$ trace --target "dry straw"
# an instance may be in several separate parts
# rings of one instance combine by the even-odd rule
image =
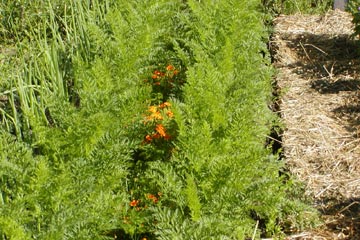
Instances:
[[[289,171],[305,184],[307,196],[313,199],[314,204],[323,214],[324,224],[318,229],[307,232],[295,234],[287,239],[360,239],[360,179],[360,75],[360,57],[356,51],[357,46],[352,36],[353,28],[350,14],[339,11],[330,11],[324,15],[306,16],[302,15],[280,16],[275,21],[275,32],[272,38],[271,49],[275,60],[274,64],[278,69],[277,83],[281,93],[280,111],[285,127],[282,138],[284,154]]]

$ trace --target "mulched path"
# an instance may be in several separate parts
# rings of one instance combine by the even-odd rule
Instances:
[[[314,239],[319,240],[331,239],[335,240],[342,239],[353,240],[360,239],[360,44],[357,36],[351,36],[353,32],[352,18],[350,14],[338,10],[329,12],[323,15],[300,15],[280,16],[274,20],[275,31],[270,43],[274,64],[278,71],[276,82],[280,92],[279,109],[284,125],[284,131],[282,137],[283,154],[287,167],[291,174],[305,184],[305,193],[311,200],[322,216],[323,224],[317,228],[304,232],[294,232],[287,239],[292,240]]]

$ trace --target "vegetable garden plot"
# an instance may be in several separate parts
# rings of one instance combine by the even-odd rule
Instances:
[[[299,200],[295,186],[278,174],[283,164],[264,145],[276,118],[268,107],[272,99],[270,58],[264,41],[268,36],[262,21],[263,13],[259,12],[259,1],[168,1],[162,0],[134,1],[97,0],[90,3],[68,0],[62,5],[58,0],[42,6],[47,14],[34,15],[42,19],[26,26],[27,32],[16,34],[20,51],[2,66],[9,80],[1,82],[2,105],[1,116],[0,236],[4,239],[240,239],[282,235],[282,227],[310,224],[315,218],[313,210]],[[31,9],[37,9],[38,1],[31,1]],[[14,25],[14,31],[21,29]]]

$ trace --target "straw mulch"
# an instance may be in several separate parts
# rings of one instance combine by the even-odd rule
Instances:
[[[360,59],[358,37],[350,37],[353,32],[352,17],[347,13],[338,10],[329,12],[322,16],[306,15],[279,16],[274,22],[275,31],[271,40],[270,46],[274,60],[274,66],[278,69],[277,82],[280,94],[280,112],[284,125],[284,131],[282,135],[282,143],[284,158],[290,173],[305,184],[306,194],[313,201],[314,205],[322,215],[324,224],[318,228],[301,233],[295,233],[287,238],[291,240],[312,239],[322,240],[327,239],[360,239]]]

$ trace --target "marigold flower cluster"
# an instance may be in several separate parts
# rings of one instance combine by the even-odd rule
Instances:
[[[167,100],[171,98],[178,98],[181,93],[181,86],[184,82],[181,78],[185,76],[171,64],[165,65],[159,64],[157,69],[151,72],[144,81],[152,90],[151,101],[156,103],[149,106],[143,115],[139,123],[135,125],[143,139],[136,152],[140,152],[136,159],[135,163],[142,159],[146,165],[147,161],[157,160],[165,160],[169,159],[174,151],[173,141],[176,137],[178,128],[174,116],[171,103]],[[137,182],[134,175],[134,184],[131,196],[143,196],[137,198],[131,197],[127,203],[130,207],[131,211],[131,217],[126,215],[123,221],[126,224],[141,226],[145,229],[149,227],[146,222],[150,221],[148,217],[151,212],[148,207],[159,203],[162,196],[161,192],[153,194],[143,192],[142,184],[148,185],[146,181],[142,182]],[[143,240],[148,239],[144,236]],[[155,220],[152,224],[156,224]]]
[[[146,194],[146,198],[147,202],[152,202],[150,203],[157,204],[159,200],[159,199],[162,195],[162,193],[158,192],[160,193],[154,194],[150,194],[152,193]],[[147,206],[143,204],[140,207],[141,200],[137,199],[134,199],[130,201],[129,205],[137,210],[142,210],[140,209],[145,208],[146,210]]]
[[[150,143],[155,139],[161,139],[170,140],[171,136],[168,132],[164,125],[164,120],[165,122],[171,119],[174,115],[170,108],[171,104],[168,102],[164,102],[156,106],[153,105],[148,108],[148,115],[145,116],[144,120],[144,124],[152,123],[155,124],[154,131],[150,134],[146,134],[144,142],[146,143]]]
[[[147,198],[153,202],[155,205],[158,201],[158,197],[152,194],[148,194],[147,197]]]
[[[163,80],[168,80],[172,78],[177,75],[178,75],[179,71],[172,65],[167,65],[165,69],[166,71],[164,72],[159,70],[155,70],[152,75],[151,77],[153,80],[157,80],[152,84],[156,85],[160,85],[160,81]]]
[[[185,82],[181,80],[181,76],[179,75],[180,71],[170,64],[165,67],[162,67],[162,70],[157,69],[153,71],[150,78],[144,81],[149,84],[150,84],[154,87],[153,91],[159,93],[163,94],[164,98],[168,98],[170,94],[176,94],[177,89]]]

